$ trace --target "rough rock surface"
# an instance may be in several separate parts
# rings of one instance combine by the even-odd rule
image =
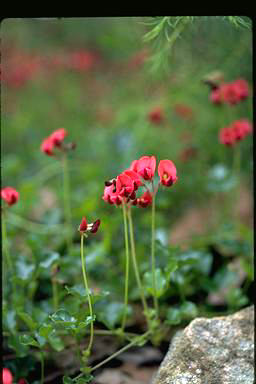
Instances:
[[[198,318],[194,320],[182,331],[178,332],[175,336],[154,380],[152,384],[250,384],[254,383],[254,306],[250,306],[232,315],[224,317],[217,317],[209,319],[205,318]]]

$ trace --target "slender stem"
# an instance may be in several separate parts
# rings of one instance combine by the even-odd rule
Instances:
[[[9,250],[7,233],[6,226],[6,221],[3,213],[2,216],[2,237],[5,250],[7,264],[13,278],[14,276],[14,270],[12,261]],[[12,285],[13,293],[16,297],[16,285],[12,278]]]
[[[234,194],[234,206],[233,208],[234,212],[235,212],[235,209],[234,208],[237,206],[239,206],[240,190],[240,167],[241,159],[240,146],[239,144],[241,143],[236,143],[235,147],[234,145],[233,156],[233,170],[234,176],[238,178],[238,182],[236,188],[236,190]],[[234,213],[234,219],[235,217],[236,219],[236,214]],[[238,213],[238,219],[239,217],[239,211]]]
[[[125,285],[124,304],[124,311],[121,328],[123,332],[125,326],[127,313],[128,311],[128,297],[129,277],[129,249],[128,232],[127,219],[125,203],[123,202],[122,201],[123,214],[124,224],[125,244],[126,259],[125,266]]]
[[[133,340],[128,344],[110,356],[92,368],[91,371],[93,371],[97,369],[111,360],[122,353],[126,350],[133,346],[134,345],[138,343],[138,338],[137,336],[134,340]],[[138,337],[141,339],[147,337],[151,332],[152,331],[147,331],[146,333]]]
[[[134,345],[138,343],[138,338],[142,339],[147,337],[151,332],[150,330],[145,333],[135,338],[128,344],[104,360],[100,362],[100,363],[93,367],[92,366],[91,372],[94,371],[104,365],[111,360],[125,351]],[[80,373],[78,376],[73,379],[73,380],[77,380],[84,375],[84,373]]]
[[[41,357],[41,384],[45,383],[44,382],[44,355],[42,350],[40,351]]]
[[[54,276],[55,274],[55,270],[57,267],[56,263],[53,267],[53,274],[54,274],[52,277],[52,282],[53,298],[53,303],[54,311],[57,311],[58,307],[58,287],[57,282],[55,276]]]
[[[134,240],[133,225],[131,213],[131,209],[129,207],[127,212],[128,216],[129,228],[130,235],[131,251],[134,269],[135,275],[140,292],[142,302],[145,314],[148,312],[148,309],[144,294],[144,292],[139,273],[139,269],[137,264],[135,246]]]
[[[67,156],[65,153],[63,156],[63,183],[64,201],[64,205],[65,217],[67,229],[67,244],[68,252],[70,253],[72,243],[71,242],[72,221],[71,217],[70,196],[70,189],[69,176],[68,167]]]
[[[84,261],[84,255],[83,248],[84,250],[83,239],[83,233],[81,236],[81,256],[82,268],[84,283],[87,294],[88,300],[89,310],[91,318],[92,318],[93,314],[91,299],[89,289],[86,273],[86,267]],[[89,344],[87,348],[88,351],[90,352],[93,341],[93,336],[94,332],[93,321],[91,321],[90,326],[90,337]]]
[[[154,183],[152,179],[152,192],[153,190],[152,197],[152,213],[151,232],[151,259],[152,277],[153,293],[154,305],[156,313],[156,317],[158,317],[158,304],[157,295],[156,278],[156,274],[155,255],[155,202]]]

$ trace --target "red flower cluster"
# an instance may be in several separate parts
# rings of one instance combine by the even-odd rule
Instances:
[[[154,108],[149,112],[148,117],[151,123],[152,122],[154,124],[159,124],[163,123],[164,119],[164,114],[163,109],[159,106]]]
[[[230,105],[234,105],[246,99],[249,95],[249,87],[247,82],[243,79],[239,79],[230,83],[224,83],[222,84],[218,87],[212,90],[211,94],[210,95],[210,99],[213,103],[218,104],[226,103]]]
[[[17,192],[14,188],[10,187],[6,187],[2,189],[1,190],[1,198],[10,206],[16,203],[19,199],[19,192]]]
[[[68,133],[64,128],[60,128],[52,133],[48,138],[44,139],[41,145],[41,151],[46,154],[53,157],[54,153],[53,151],[55,147],[61,148],[63,140],[68,134]]]
[[[230,146],[234,145],[236,142],[241,140],[245,138],[248,134],[252,133],[252,127],[251,123],[247,120],[245,119],[241,119],[243,120],[238,120],[234,122],[231,126],[224,127],[220,132],[219,137],[221,143],[225,145]]]
[[[100,221],[98,218],[95,222],[88,224],[86,219],[87,218],[83,217],[79,227],[79,231],[80,233],[84,233],[88,232],[95,233],[98,231],[100,225]]]
[[[156,160],[155,156],[143,156],[138,160],[134,160],[129,168],[116,177],[116,178],[106,182],[104,191],[103,200],[111,204],[119,205],[123,202],[127,203],[131,201],[131,205],[137,205],[141,207],[146,207],[152,203],[152,193],[148,190],[141,196],[137,198],[136,195],[138,188],[145,185],[144,181],[151,181],[153,180],[156,168]],[[170,186],[177,181],[176,168],[170,160],[160,160],[158,168],[158,172],[160,179],[159,183],[166,186]]]

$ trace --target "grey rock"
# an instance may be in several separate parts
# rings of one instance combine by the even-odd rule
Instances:
[[[173,339],[168,352],[159,369],[153,381],[153,384],[254,384],[254,306],[250,306],[234,314],[228,316],[216,317],[210,319],[204,318],[198,318],[192,321],[183,331],[179,331]]]

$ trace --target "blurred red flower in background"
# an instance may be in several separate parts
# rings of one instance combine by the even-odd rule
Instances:
[[[6,187],[2,189],[1,190],[1,198],[10,206],[16,203],[19,199],[19,192],[17,192],[14,188],[10,187]]]
[[[154,108],[149,112],[148,117],[150,121],[151,122],[155,124],[159,124],[163,123],[164,119],[164,113],[162,107],[159,106]]]

